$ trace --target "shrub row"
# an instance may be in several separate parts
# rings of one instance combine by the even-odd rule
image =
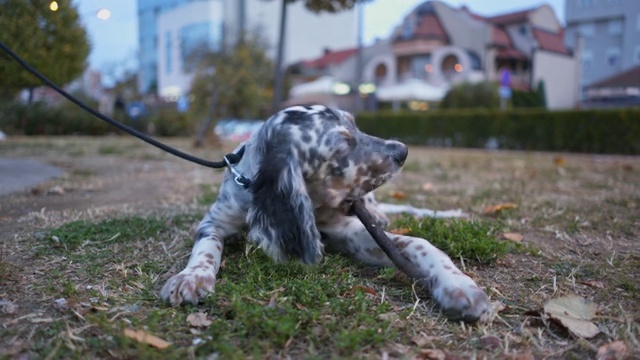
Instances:
[[[65,101],[58,105],[54,106],[41,102],[35,102],[31,104],[26,104],[13,101],[0,101],[0,130],[9,134],[34,135],[90,135],[95,136],[113,133],[121,134],[119,130],[76,106],[77,105]],[[193,126],[187,114],[178,113],[174,107],[163,107],[137,119],[131,119],[121,110],[114,110],[112,117],[116,120],[144,132],[151,130],[157,136],[182,136],[191,135]],[[87,99],[81,99],[92,108],[97,109],[97,102]]]
[[[445,110],[421,113],[363,113],[358,115],[358,126],[365,132],[382,137],[398,139],[409,144],[456,147],[514,149],[522,150],[559,151],[594,153],[629,154],[640,154],[640,109],[630,109],[571,111],[515,110],[506,111],[482,109],[472,110]]]

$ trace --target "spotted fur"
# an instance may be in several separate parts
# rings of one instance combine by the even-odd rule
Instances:
[[[382,139],[365,134],[358,129],[351,114],[319,105],[289,107],[274,115],[245,144],[245,154],[237,169],[252,180],[251,188],[247,190],[237,185],[228,170],[225,175],[219,196],[199,224],[191,256],[185,269],[168,280],[161,292],[161,297],[173,306],[185,303],[196,303],[213,291],[224,245],[224,240],[248,227],[248,240],[257,245],[276,261],[298,260],[310,264],[321,260],[325,248],[346,253],[366,263],[377,266],[394,266],[358,219],[348,213],[350,202],[364,197],[367,208],[383,227],[389,222],[384,213],[378,211],[371,192],[399,172],[407,156],[407,147],[400,142]],[[447,256],[424,239],[389,234],[403,254],[420,273],[429,285],[431,294],[449,316],[475,322],[488,308],[488,298],[475,282],[457,268]]]

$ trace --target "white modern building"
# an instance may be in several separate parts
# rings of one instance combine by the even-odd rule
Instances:
[[[142,93],[155,92],[160,95],[171,94],[171,98],[186,93],[192,77],[192,71],[186,65],[185,58],[194,46],[205,44],[214,50],[220,48],[222,44],[232,44],[237,40],[243,26],[246,32],[259,32],[269,44],[268,55],[275,60],[278,41],[281,4],[279,0],[138,0],[138,6],[140,46],[140,64],[139,87]],[[283,66],[305,59],[320,56],[325,48],[343,48],[356,46],[356,10],[343,11],[335,14],[324,13],[316,14],[306,9],[303,2],[297,1],[288,5],[285,44],[283,59]]]
[[[157,77],[157,94],[162,98],[175,101],[189,90],[195,69],[194,56],[201,51],[221,51],[223,44],[224,4],[223,0],[209,0],[207,1],[193,1],[159,14],[157,19],[158,39],[158,54],[156,71]]]

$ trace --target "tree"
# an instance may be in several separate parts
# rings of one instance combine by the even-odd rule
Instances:
[[[272,101],[271,112],[275,112],[277,108],[282,100],[283,85],[284,79],[284,73],[282,67],[284,47],[284,41],[286,24],[287,10],[287,5],[299,0],[280,0],[282,3],[280,21],[278,47],[276,59],[276,65],[274,71],[274,95]],[[356,3],[370,1],[368,0],[300,0],[305,2],[305,7],[311,11],[317,13],[324,12],[335,13],[340,11],[352,9]],[[265,1],[273,1],[271,0],[262,0]]]
[[[273,65],[265,53],[266,45],[254,34],[235,45],[230,51],[219,53],[208,51],[197,55],[198,65],[191,87],[191,93],[194,97],[192,109],[196,113],[206,117],[195,141],[196,146],[202,146],[204,136],[211,126],[213,119],[230,116],[238,118],[266,118],[269,100],[273,94],[270,87],[272,79],[272,71]]]
[[[77,10],[70,0],[57,0],[57,10],[53,12],[50,8],[51,0],[0,0],[0,40],[55,83],[63,85],[80,76],[84,71],[90,47],[85,29],[81,26]],[[24,88],[32,89],[41,85],[40,81],[23,69],[3,52],[0,56],[0,84],[6,95],[12,95],[17,91]]]

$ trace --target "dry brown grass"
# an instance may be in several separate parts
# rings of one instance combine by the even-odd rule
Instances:
[[[464,358],[593,358],[600,347],[616,340],[624,341],[627,357],[640,357],[640,247],[640,157],[413,148],[403,174],[377,192],[379,199],[435,209],[459,208],[493,227],[491,234],[516,233],[524,236],[522,249],[502,257],[490,266],[465,261],[464,268],[497,300],[506,306],[487,323],[469,326],[449,322],[440,316],[433,303],[392,271],[366,269],[335,255],[327,258],[321,267],[309,270],[297,264],[275,265],[254,250],[231,244],[216,296],[197,307],[169,309],[157,300],[157,292],[167,276],[184,265],[194,227],[205,208],[202,198],[212,199],[221,175],[176,159],[129,138],[69,138],[22,138],[0,143],[0,156],[28,157],[59,165],[67,175],[32,189],[0,198],[0,299],[16,305],[13,312],[0,305],[0,353],[7,357],[110,358],[239,356],[266,357]],[[536,313],[551,298],[574,293],[597,302],[600,311],[595,321],[602,333],[591,339],[581,339]],[[173,343],[169,349],[157,350],[123,336],[123,328],[143,329]],[[195,330],[186,320],[187,314],[205,310],[214,325]],[[517,207],[494,214],[482,214],[486,206],[513,203]],[[222,151],[198,150],[199,155],[218,160]],[[254,312],[274,301],[276,308],[256,318]],[[189,150],[188,139],[171,139],[171,143]],[[46,194],[56,184],[66,189],[63,195]],[[64,298],[68,305],[61,308],[54,300]],[[95,223],[96,235],[87,235],[91,225]],[[331,295],[329,299],[319,299],[319,292]],[[82,238],[67,242],[75,234]]]

